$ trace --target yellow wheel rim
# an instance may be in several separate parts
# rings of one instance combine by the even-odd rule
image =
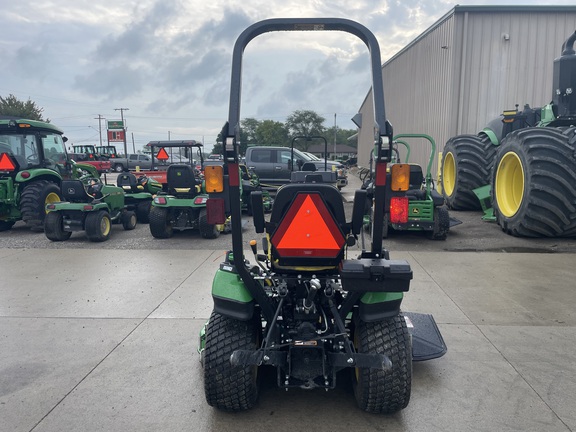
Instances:
[[[56,193],[50,193],[46,196],[44,208],[46,209],[46,205],[49,204],[57,202],[60,202],[61,200],[58,194]],[[48,210],[45,210],[46,213],[48,213]]]
[[[111,227],[111,223],[109,218],[105,217],[103,217],[100,225],[101,233],[105,236],[107,236],[109,234]]]
[[[494,187],[495,193],[495,197],[500,213],[506,217],[512,217],[517,213],[522,203],[525,183],[524,178],[524,171],[521,160],[515,152],[507,152],[499,163],[496,174]]]
[[[449,196],[452,196],[455,188],[456,180],[456,166],[455,159],[453,153],[449,152],[445,156],[443,166],[442,180],[445,193]]]

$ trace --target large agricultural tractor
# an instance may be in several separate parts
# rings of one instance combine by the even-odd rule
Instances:
[[[494,218],[505,232],[514,236],[533,237],[576,237],[576,94],[576,54],[574,48],[576,32],[563,43],[561,56],[555,59],[553,65],[553,97],[551,103],[541,108],[530,108],[527,104],[521,112],[517,109],[504,112],[500,118],[493,120],[477,135],[462,135],[451,138],[445,145],[442,158],[442,187],[445,200],[450,208],[458,210],[472,210],[481,208],[478,191],[487,185],[491,188],[490,197]]]
[[[65,147],[66,138],[62,136],[63,132],[58,128],[48,123],[30,120],[8,118],[0,120],[0,231],[10,230],[16,221],[22,220],[32,229],[41,231],[46,213],[45,208],[47,204],[61,201],[60,185],[62,180],[76,176],[76,168],[81,166],[72,163],[68,158]],[[92,166],[83,166],[84,171],[91,172]]]

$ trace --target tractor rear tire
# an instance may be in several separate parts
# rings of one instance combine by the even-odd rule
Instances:
[[[254,350],[258,348],[259,332],[260,323],[255,320],[249,321],[241,321],[212,312],[206,327],[205,336],[204,364],[204,382],[205,394],[208,404],[222,410],[231,411],[240,411],[249,409],[253,407],[258,397],[258,366],[232,366],[230,360],[231,354],[236,350]]]
[[[149,217],[149,225],[150,231],[153,237],[161,239],[169,238],[173,236],[173,227],[169,219],[169,210],[166,208],[154,207],[153,205],[150,210]]]
[[[139,223],[145,224],[149,223],[149,215],[151,207],[151,202],[152,201],[148,200],[147,201],[143,201],[138,203],[136,207],[136,212],[137,218]]]
[[[442,189],[445,200],[449,208],[456,210],[481,210],[481,204],[473,192],[476,188],[489,184],[492,164],[496,153],[497,147],[493,145],[487,136],[480,137],[476,135],[461,135],[449,139],[444,148],[442,156]]]
[[[137,224],[137,217],[135,212],[133,211],[127,210],[122,213],[121,218],[121,222],[123,226],[124,230],[134,230]]]
[[[209,224],[207,220],[207,210],[204,208],[199,211],[198,221],[199,231],[203,238],[210,239],[214,239],[218,237],[220,233],[219,228],[215,225]]]
[[[411,392],[412,370],[412,351],[411,338],[407,328],[404,316],[400,314],[395,316],[378,321],[368,323],[356,318],[354,332],[354,340],[357,351],[361,353],[378,353],[386,355],[393,364],[390,370],[359,368],[353,371],[353,387],[358,406],[363,410],[371,413],[392,414],[405,408],[409,403]]]
[[[64,241],[69,239],[72,233],[69,231],[64,231],[63,226],[63,217],[61,213],[57,211],[52,211],[47,214],[45,218],[44,227],[45,234],[48,239],[52,241]]]
[[[102,242],[109,239],[111,232],[112,223],[109,214],[105,211],[95,211],[87,214],[85,221],[85,231],[89,240],[95,242]]]
[[[46,214],[46,206],[47,204],[61,201],[61,193],[60,188],[57,184],[44,180],[37,180],[25,186],[22,192],[20,200],[20,209],[23,221],[33,230],[40,231],[43,229],[43,225]]]
[[[442,206],[434,208],[434,227],[432,232],[430,232],[430,238],[434,240],[446,240],[450,227],[450,221],[449,212],[446,206]]]
[[[571,237],[576,236],[576,176],[576,163],[574,130],[562,130],[550,127],[533,127],[515,131],[506,136],[498,150],[492,174],[492,197],[495,216],[503,231],[513,236],[526,237]]]

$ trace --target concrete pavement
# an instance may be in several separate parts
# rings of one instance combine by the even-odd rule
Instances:
[[[415,364],[410,406],[395,416],[368,415],[357,409],[352,392],[343,378],[335,391],[279,391],[275,386],[275,376],[264,371],[259,403],[253,411],[237,414],[222,413],[209,407],[204,400],[202,373],[197,349],[198,332],[211,312],[211,279],[222,258],[222,252],[210,250],[160,250],[0,249],[0,431],[271,431],[306,430],[329,431],[576,431],[574,400],[576,385],[576,291],[574,287],[574,254],[534,254],[431,252],[393,252],[391,257],[410,261],[415,277],[403,309],[434,314],[448,346],[448,353],[441,359]]]

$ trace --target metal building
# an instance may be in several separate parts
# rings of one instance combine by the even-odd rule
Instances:
[[[386,113],[395,133],[424,133],[432,136],[437,144],[437,152],[441,152],[444,144],[451,136],[467,133],[477,134],[491,119],[497,118],[505,109],[514,109],[517,104],[521,110],[526,103],[533,107],[545,105],[552,100],[552,61],[560,56],[562,44],[576,29],[576,6],[455,6],[453,9],[383,65],[383,73]],[[373,123],[372,94],[370,90],[360,109],[363,121],[358,138],[358,164],[368,166],[373,143]],[[410,162],[416,162],[425,167],[429,157],[429,145],[424,141],[415,141],[411,148]],[[437,156],[432,173],[436,178]]]

